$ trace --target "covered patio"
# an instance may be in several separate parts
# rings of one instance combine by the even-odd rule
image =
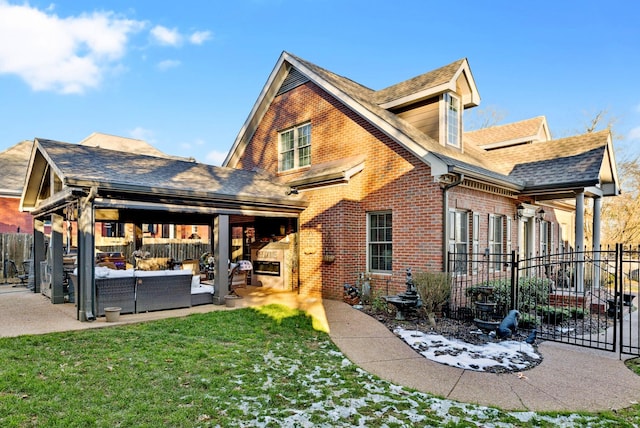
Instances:
[[[50,295],[51,303],[64,303],[63,278],[63,262],[65,254],[64,225],[68,222],[76,223],[78,284],[76,292],[77,319],[81,321],[95,320],[96,314],[95,257],[96,222],[107,221],[135,224],[136,234],[134,242],[138,244],[143,224],[162,223],[208,225],[211,232],[210,239],[216,272],[227,272],[230,255],[230,230],[232,219],[260,219],[263,224],[273,223],[269,227],[283,229],[282,220],[289,220],[283,239],[295,243],[296,239],[298,214],[308,205],[304,199],[270,177],[257,172],[218,167],[194,162],[133,154],[35,138],[21,201],[21,210],[30,211],[34,218],[34,245],[33,252],[35,284],[34,291],[40,292],[40,278],[50,274],[51,291]],[[213,303],[222,304],[229,291],[228,275],[215,275]],[[49,243],[45,244],[45,226],[50,226]],[[43,272],[43,261],[48,261],[47,272]],[[293,257],[297,258],[297,247],[294,246]]]

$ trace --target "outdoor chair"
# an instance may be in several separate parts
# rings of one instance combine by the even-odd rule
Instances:
[[[9,277],[14,277],[20,279],[20,285],[27,285],[29,277],[30,261],[24,261],[22,264],[22,271],[19,270],[16,264],[13,260],[7,260],[6,262],[5,275],[5,279]]]

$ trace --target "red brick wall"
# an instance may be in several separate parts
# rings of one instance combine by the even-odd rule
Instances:
[[[357,273],[366,271],[366,234],[367,212],[389,210],[393,212],[393,275],[375,275],[372,282],[372,291],[387,294],[405,290],[405,269],[411,267],[415,271],[442,271],[443,258],[442,189],[431,177],[430,168],[373,126],[356,115],[312,83],[308,83],[276,98],[266,113],[240,160],[238,167],[251,170],[256,166],[277,175],[286,183],[307,169],[278,174],[278,132],[306,122],[311,122],[312,165],[363,154],[366,160],[364,170],[351,178],[350,184],[302,191],[310,202],[309,206],[300,216],[300,287],[302,292],[321,292],[327,298],[341,298],[344,283],[355,284]],[[515,200],[459,187],[450,190],[450,207],[458,207],[482,213],[481,222],[485,226],[480,248],[487,243],[486,225],[489,212],[515,217]],[[337,259],[332,263],[322,262],[323,253],[335,255]],[[514,248],[517,244],[517,227],[514,219],[512,240]]]
[[[440,270],[442,262],[441,222],[442,198],[439,186],[433,182],[428,166],[418,160],[367,122],[358,117],[312,83],[308,83],[275,99],[255,133],[240,162],[240,167],[251,170],[255,165],[277,175],[278,155],[278,131],[310,121],[312,126],[312,164],[361,155],[366,157],[364,170],[353,177],[349,184],[303,191],[312,204],[300,215],[300,268],[301,290],[305,292],[320,291],[327,297],[341,298],[344,283],[354,284],[357,273],[366,271],[366,216],[369,211],[389,210],[393,211],[393,275],[375,277],[373,286],[386,290],[388,278],[391,290],[404,289],[405,268]],[[322,261],[323,253],[336,255],[335,263],[327,263]],[[304,171],[279,174],[285,182]]]
[[[19,227],[21,233],[33,233],[33,221],[32,216],[28,213],[19,211],[20,198],[4,198],[0,197],[0,233],[16,233]]]

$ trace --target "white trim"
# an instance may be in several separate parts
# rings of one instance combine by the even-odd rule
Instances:
[[[233,167],[237,166],[237,152],[242,144],[248,144],[259,121],[266,112],[278,89],[277,83],[281,83],[286,77],[288,67],[292,66],[296,68],[318,86],[373,125],[417,157],[425,162],[437,171],[448,171],[447,165],[423,147],[415,142],[408,136],[364,107],[355,100],[313,72],[286,52],[283,52],[270,75],[248,117],[235,140],[222,166]]]

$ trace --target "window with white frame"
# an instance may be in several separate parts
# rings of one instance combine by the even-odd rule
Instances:
[[[305,124],[284,131],[279,134],[279,171],[285,171],[310,165],[311,163],[311,124]]]
[[[472,228],[472,258],[473,256],[472,265],[472,270],[475,275],[478,271],[478,260],[480,256],[479,230],[480,217],[480,213],[473,213]]]
[[[551,231],[550,222],[546,221],[540,221],[540,255],[545,256],[549,256],[551,249]]]
[[[462,111],[460,107],[460,99],[456,96],[446,92],[443,96],[445,111],[445,132],[446,144],[459,148],[461,145],[461,125]]]
[[[494,270],[502,270],[502,256],[504,252],[504,228],[505,220],[504,216],[496,215],[489,215],[489,229],[488,233],[490,258],[491,266]]]
[[[449,227],[449,251],[454,257],[454,261],[453,271],[457,274],[465,274],[467,273],[469,242],[469,213],[465,211],[460,211],[454,210],[449,213],[450,218]]]
[[[368,243],[368,271],[373,272],[379,272],[390,273],[392,270],[392,214],[389,210],[382,212],[373,212],[368,214],[368,233],[367,237]]]

